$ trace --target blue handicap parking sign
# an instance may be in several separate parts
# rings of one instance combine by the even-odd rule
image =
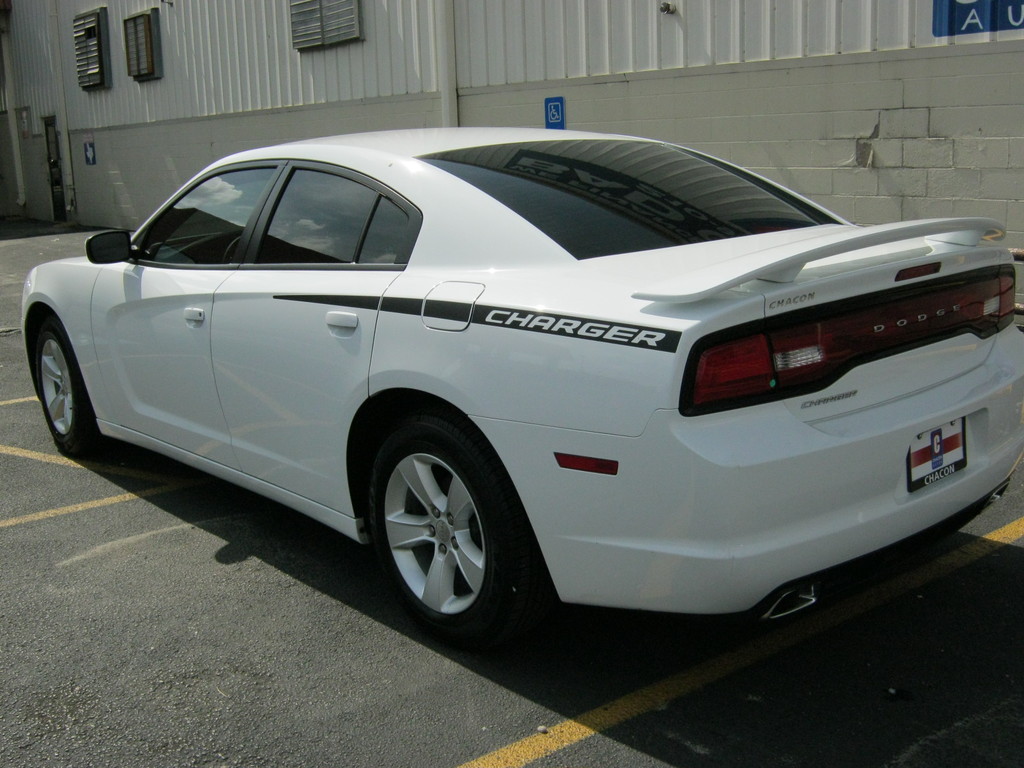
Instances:
[[[86,165],[96,165],[96,154],[94,142],[88,141],[84,142],[84,146]]]
[[[545,127],[551,129],[564,129],[566,126],[565,104],[564,97],[547,97],[544,102],[545,112]]]

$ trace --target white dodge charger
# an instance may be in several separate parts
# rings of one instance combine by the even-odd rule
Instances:
[[[1024,341],[1013,325],[1014,275],[998,222],[976,217],[857,227],[765,179],[710,157],[662,142],[608,135],[513,129],[452,129],[373,133],[312,140],[238,153],[202,170],[136,231],[94,235],[82,256],[42,265],[29,274],[23,296],[24,337],[39,398],[58,450],[83,455],[105,436],[143,446],[274,499],[376,548],[399,594],[418,621],[453,643],[484,645],[502,641],[534,624],[553,600],[673,612],[782,615],[811,604],[855,567],[870,569],[880,553],[962,523],[1002,491],[1024,448]]]

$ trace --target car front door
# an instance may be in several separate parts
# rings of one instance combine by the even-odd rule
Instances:
[[[104,267],[93,292],[92,311],[99,365],[110,399],[110,419],[119,426],[228,466],[236,466],[214,381],[210,350],[214,292],[237,268],[236,254],[248,223],[254,219],[277,168],[256,166],[214,175],[199,182],[159,214],[138,238],[135,261]]]
[[[327,166],[293,166],[275,207],[265,213],[258,227],[263,236],[251,246],[249,261],[216,290],[212,345],[216,381],[235,452],[243,472],[343,514],[352,515],[345,471],[345,451],[348,429],[357,408],[367,398],[370,355],[381,296],[403,267],[419,224],[418,211],[370,180]]]

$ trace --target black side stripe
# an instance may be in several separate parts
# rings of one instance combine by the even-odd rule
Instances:
[[[473,305],[468,303],[451,301],[433,300],[428,299],[425,303],[423,312],[425,316],[432,318],[448,320],[469,323],[473,312]]]
[[[381,311],[400,314],[419,315],[422,313],[423,303],[422,299],[403,298],[391,297],[385,297],[382,302]]]
[[[381,298],[377,296],[345,295],[273,295],[274,300],[279,300],[309,303],[360,309],[378,309],[381,303]]]
[[[275,295],[274,299],[362,309],[379,309],[383,312],[450,320],[515,330],[546,334],[662,352],[676,353],[681,337],[681,332],[651,327],[620,323],[592,318],[449,301],[394,297],[327,295]]]
[[[426,300],[405,298],[387,297],[383,299],[381,310],[398,314],[421,315],[431,318],[449,320],[469,323],[473,310],[473,305],[468,303],[443,300]]]

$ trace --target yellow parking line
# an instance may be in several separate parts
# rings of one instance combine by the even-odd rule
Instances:
[[[28,397],[8,400],[4,401],[0,401],[0,407],[10,405],[18,404],[28,402],[38,402],[38,399],[34,396]]]
[[[33,522],[87,510],[116,504],[166,493],[202,484],[209,481],[208,477],[173,482],[132,493],[126,493],[57,508],[42,511],[0,521],[0,529],[26,523]]]
[[[95,472],[158,482],[164,482],[174,480],[165,475],[123,467],[83,460],[73,460],[58,454],[49,454],[0,444],[0,454],[68,467],[85,469]]]
[[[810,614],[778,630],[716,657],[547,729],[546,733],[533,735],[464,764],[459,768],[520,768],[622,723],[666,706],[671,702],[760,662],[941,577],[948,575],[997,550],[1024,537],[1024,516],[1003,527],[968,543],[914,570],[896,577],[826,609]]]
[[[58,454],[48,454],[12,446],[0,445],[0,454],[2,454],[48,463],[71,467],[77,467],[82,468],[83,464],[80,463]]]

